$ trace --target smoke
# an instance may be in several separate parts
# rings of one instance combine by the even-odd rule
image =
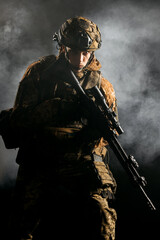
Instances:
[[[123,4],[113,5],[106,12],[106,9],[102,9],[96,16],[97,23],[101,26],[101,30],[103,38],[103,47],[96,55],[101,59],[103,75],[111,81],[115,89],[118,102],[119,114],[121,124],[125,131],[124,136],[120,137],[120,140],[127,149],[141,162],[146,163],[153,161],[160,153],[159,147],[160,145],[160,125],[159,127],[160,111],[159,99],[160,93],[160,84],[159,80],[160,74],[160,69],[158,64],[160,55],[160,31],[159,27],[160,11],[159,7],[149,4],[145,6],[132,3],[123,2]]]
[[[0,61],[0,109],[12,107],[15,97],[19,82],[27,66],[32,62],[45,55],[49,55],[57,52],[56,47],[52,41],[52,35],[66,19],[77,15],[81,15],[89,18],[99,25],[102,35],[102,48],[95,54],[102,64],[102,73],[113,85],[115,89],[118,102],[119,116],[121,124],[125,131],[124,135],[119,138],[122,143],[139,161],[150,162],[159,155],[160,135],[160,128],[158,123],[160,118],[159,96],[160,86],[159,80],[160,72],[159,64],[160,32],[159,26],[160,12],[160,7],[157,2],[147,1],[142,1],[141,3],[134,1],[106,1],[102,0],[96,1],[76,1],[72,0],[66,1],[49,1],[51,0],[29,2],[21,0],[10,2],[6,0],[1,6],[0,29],[0,43],[1,47],[0,52],[1,56]],[[0,175],[0,182],[7,177],[13,179],[17,169],[14,161],[16,153],[16,150],[6,150],[1,140],[0,159],[1,170]]]

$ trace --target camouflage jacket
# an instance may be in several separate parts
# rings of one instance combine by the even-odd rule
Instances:
[[[43,57],[36,62],[32,63],[27,69],[20,83],[15,102],[10,119],[10,129],[14,130],[17,140],[14,139],[14,147],[22,147],[28,144],[31,140],[41,142],[41,140],[46,143],[46,139],[51,139],[54,143],[59,140],[73,137],[75,133],[80,132],[79,137],[80,141],[90,147],[85,151],[94,152],[100,155],[105,155],[105,149],[106,141],[103,140],[94,129],[84,126],[82,119],[87,118],[87,113],[83,107],[82,109],[79,101],[79,97],[75,90],[71,85],[64,73],[64,69],[66,61],[62,53],[59,57],[55,57],[54,55]],[[80,75],[77,75],[81,85],[90,95],[90,89],[96,85],[101,89],[109,106],[116,112],[116,102],[115,93],[112,85],[109,81],[102,77],[100,70],[101,65],[95,57]],[[58,143],[62,146],[63,143]]]

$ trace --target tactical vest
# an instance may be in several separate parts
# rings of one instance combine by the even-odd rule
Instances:
[[[71,120],[71,125],[75,124],[75,128],[78,123],[78,128],[82,125],[79,120],[80,120],[81,116],[79,116],[80,112],[79,114],[78,104],[80,101],[79,96],[67,77],[64,74],[63,68],[66,63],[64,58],[62,55],[61,59],[60,59],[53,61],[51,61],[50,65],[49,63],[46,69],[44,69],[40,77],[38,82],[39,94],[39,101],[40,103],[46,100],[53,99],[53,98],[61,100],[61,104],[60,111],[66,111],[67,113],[67,109],[71,114],[70,116]],[[91,89],[97,85],[100,89],[101,81],[101,72],[99,71],[84,71],[83,75],[82,77],[76,76],[79,80],[80,84],[86,91],[88,95],[94,99],[94,98],[91,93]],[[48,57],[41,59],[44,63],[48,60]],[[69,116],[66,116],[66,119],[69,119]],[[65,126],[65,122],[63,122],[63,127]],[[67,122],[66,126],[69,127],[69,125]],[[60,70],[56,70],[60,68]]]
[[[51,100],[56,101],[59,105],[59,114],[61,119],[61,123],[57,122],[57,126],[52,124],[47,126],[45,130],[49,137],[50,135],[57,136],[61,135],[63,137],[72,135],[76,128],[78,132],[81,128],[83,131],[85,123],[82,120],[81,112],[79,108],[79,97],[75,90],[72,86],[67,78],[63,74],[63,68],[57,74],[56,70],[60,67],[63,67],[63,59],[59,59],[57,60],[55,56],[49,56],[41,59],[37,62],[30,66],[27,70],[28,74],[25,74],[20,85],[17,95],[14,107],[13,114],[16,109],[21,112],[21,105],[27,108],[31,106],[31,109],[37,106],[40,106],[43,102]],[[21,162],[29,162],[30,158],[36,160],[34,159],[40,160],[40,158],[44,159],[53,159],[50,153],[50,149],[54,153],[57,149],[54,144],[51,137],[51,148],[47,141],[45,146],[45,138],[42,146],[40,142],[36,145],[25,146],[20,148],[17,158],[17,163],[21,164]],[[82,87],[87,91],[88,95],[93,98],[91,91],[92,88],[97,85],[100,89],[102,77],[100,71],[85,71],[83,77],[77,76]],[[102,151],[105,145],[101,138],[101,145],[98,146],[97,142],[92,140],[86,147],[86,152],[80,152],[84,155],[90,154],[94,150],[96,154],[103,155]],[[4,135],[8,137],[4,139],[8,148],[13,148],[17,147],[15,137],[18,137],[18,133],[13,135],[7,126],[5,134]],[[102,175],[103,184],[107,183],[112,185],[112,179],[108,178],[110,174],[106,173],[105,167],[104,163],[102,162],[95,166],[98,172],[100,171],[99,175],[101,176],[101,172],[106,174],[107,178],[105,178]],[[75,149],[71,149],[74,142],[64,141],[60,150],[61,153],[66,148],[67,152],[69,147],[69,151],[75,153]],[[89,136],[94,134],[95,129],[92,129],[93,132],[84,132],[84,134]],[[24,100],[23,89],[27,90],[27,99]],[[65,111],[71,116],[61,117],[61,114]],[[36,98],[33,93],[34,93],[34,89],[36,89],[37,93]],[[8,115],[12,114],[12,111],[10,110]],[[20,121],[18,117],[15,122]],[[49,153],[49,157],[47,158],[46,154]],[[45,154],[44,156],[40,153],[44,152]],[[37,158],[37,152],[40,155]],[[83,143],[83,139],[84,135],[82,138],[82,145]],[[34,158],[34,153],[36,154],[35,159]],[[70,160],[72,155],[69,155]],[[31,71],[32,73],[31,78],[30,75]],[[32,102],[34,103],[32,107]],[[95,144],[97,145],[95,149]],[[30,91],[32,88],[32,92]]]
[[[63,71],[66,63],[66,61],[62,55],[58,60],[53,56],[48,56],[50,57],[45,57],[40,60],[40,72],[42,69],[42,77],[41,75],[38,82],[39,86],[40,96],[40,101],[45,101],[43,100],[59,97],[62,99],[71,100],[73,96],[73,100],[77,94],[75,90],[72,86],[69,80],[64,75],[63,77],[64,73]],[[101,72],[99,71],[84,71],[83,75],[80,79],[78,75],[77,78],[79,78],[80,85],[87,91],[91,89],[97,85],[100,89],[101,81]],[[45,66],[49,59],[50,63],[47,64],[47,68],[41,69],[44,64],[44,68]],[[58,71],[56,70],[59,69]]]

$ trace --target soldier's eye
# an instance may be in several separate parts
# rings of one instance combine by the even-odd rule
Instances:
[[[82,55],[86,56],[90,54],[90,52],[86,51],[82,53],[84,54]]]

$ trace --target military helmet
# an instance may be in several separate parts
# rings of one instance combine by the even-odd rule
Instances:
[[[94,51],[100,48],[101,44],[101,34],[99,29],[97,25],[88,19],[81,17],[76,17],[68,19],[65,23],[63,23],[59,31],[53,36],[53,40],[57,41],[59,45],[60,46],[64,45],[64,46],[84,51],[85,50],[90,51]]]

